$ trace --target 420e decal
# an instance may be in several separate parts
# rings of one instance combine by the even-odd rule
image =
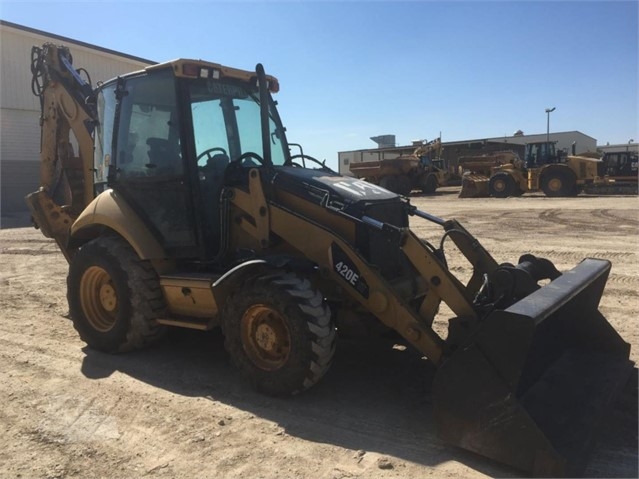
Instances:
[[[365,298],[369,298],[369,287],[366,281],[361,275],[359,271],[346,254],[339,246],[333,243],[331,247],[333,266],[334,269],[343,280]]]

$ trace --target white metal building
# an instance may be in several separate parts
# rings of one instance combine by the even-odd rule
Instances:
[[[552,141],[556,142],[556,146],[557,150],[562,150],[570,154],[577,154],[588,152],[593,153],[597,151],[596,139],[578,131],[569,131],[567,132],[551,132],[548,137]],[[541,142],[546,141],[547,137],[546,133],[541,134],[523,135],[504,137],[489,138],[487,141],[501,141],[507,143],[512,143],[522,145],[529,143]]]
[[[31,88],[32,77],[30,69],[32,45],[40,46],[46,42],[66,45],[70,48],[76,68],[81,67],[89,71],[94,87],[98,81],[104,81],[125,73],[141,69],[155,62],[23,26],[0,20],[0,216],[7,216],[23,214],[28,211],[24,199],[25,195],[37,189],[39,185],[40,117],[40,107],[38,98],[33,95]]]
[[[614,144],[598,145],[598,150],[603,153],[610,152],[622,152],[626,151],[630,152],[639,153],[639,144],[634,142],[634,140],[632,140],[627,143],[621,144]]]

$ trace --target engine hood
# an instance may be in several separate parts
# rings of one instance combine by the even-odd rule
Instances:
[[[275,191],[285,191],[294,195],[303,200],[358,218],[365,216],[399,227],[408,227],[408,217],[406,201],[396,194],[371,183],[351,177],[343,176],[333,172],[316,169],[307,169],[299,167],[282,166],[274,168],[270,186]]]
[[[315,169],[308,169],[297,167],[284,166],[276,167],[272,182],[273,186],[308,199],[341,203],[345,206],[360,202],[383,201],[400,201],[399,196],[385,189],[370,183],[352,177],[342,176],[332,172]]]
[[[408,225],[408,204],[405,199],[383,188],[355,178],[342,176],[329,171],[307,169],[299,167],[274,167],[270,183],[271,195],[276,198],[279,192],[286,192],[297,197],[288,207],[294,209],[298,206],[300,211],[309,211],[300,204],[306,202],[315,204],[328,210],[331,214],[344,215],[352,220],[367,217],[382,223],[405,229]],[[377,267],[384,278],[391,279],[403,274],[402,266],[403,262],[399,235],[394,235],[371,226],[368,221],[355,221],[355,236],[353,244],[365,260]],[[337,258],[341,254],[338,247],[333,245],[333,256]],[[317,221],[323,221],[321,215]]]

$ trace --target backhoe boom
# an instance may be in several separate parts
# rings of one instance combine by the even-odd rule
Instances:
[[[68,260],[69,256],[67,245],[70,225],[94,197],[93,184],[93,140],[92,135],[97,116],[92,101],[93,91],[89,83],[85,82],[72,66],[72,59],[68,48],[47,43],[41,47],[32,47],[32,91],[40,98],[41,110],[41,137],[40,190],[27,196],[27,200],[35,225],[40,228],[45,236],[54,238]],[[74,151],[74,142],[78,149],[78,157]]]

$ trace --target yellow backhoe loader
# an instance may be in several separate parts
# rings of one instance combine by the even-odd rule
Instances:
[[[588,258],[563,274],[549,261],[526,254],[515,264],[498,264],[473,235],[454,219],[445,220],[414,208],[407,199],[368,182],[340,176],[306,154],[292,155],[273,95],[280,85],[259,63],[253,73],[203,61],[183,59],[154,65],[106,82],[94,90],[74,68],[68,48],[47,44],[32,50],[33,87],[42,104],[41,188],[27,197],[36,227],[56,241],[69,263],[67,291],[71,319],[82,340],[92,348],[108,352],[129,351],[155,342],[169,326],[207,330],[221,325],[227,350],[242,375],[257,389],[273,396],[300,393],[317,383],[331,365],[339,327],[343,320],[376,321],[394,330],[438,367],[432,388],[436,429],[443,440],[532,473],[553,476],[578,473],[610,404],[632,370],[628,346],[597,309],[612,264],[606,260]],[[447,238],[463,253],[475,270],[465,285],[448,269],[444,247]],[[421,218],[444,230],[438,247],[418,238],[409,227],[409,217]],[[440,337],[431,326],[443,300],[453,312],[447,337]]]

